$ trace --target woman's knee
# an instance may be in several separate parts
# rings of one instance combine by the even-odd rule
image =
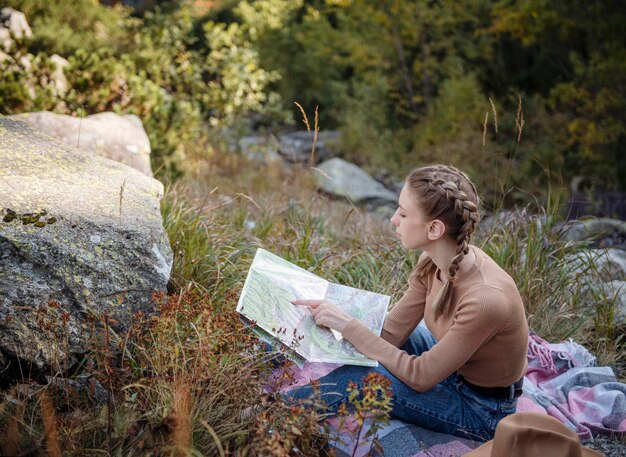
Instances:
[[[308,384],[280,394],[285,404],[302,406],[316,410],[321,413],[335,413],[339,405],[347,400],[347,392],[334,388],[330,385],[326,385],[327,389],[322,389],[316,384],[314,385]]]
[[[301,386],[281,394],[284,400],[290,404],[301,404],[304,402],[312,404],[317,400],[321,400],[324,403],[331,409],[336,409],[338,405],[346,401],[349,394],[348,390],[351,384],[355,384],[359,390],[363,387],[363,381],[367,375],[373,372],[381,374],[388,378],[394,378],[383,366],[373,367],[368,367],[349,365],[344,365],[321,378],[307,385]]]

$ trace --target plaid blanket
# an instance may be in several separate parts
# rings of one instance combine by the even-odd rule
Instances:
[[[380,454],[372,445],[371,440],[363,441],[357,445],[355,437],[356,433],[356,427],[344,427],[338,435],[338,439],[334,444],[336,455],[342,457],[355,455],[359,457],[368,456],[403,457],[452,457],[464,455],[481,444],[481,443],[460,438],[432,431],[395,419],[377,433],[377,438],[385,454]]]
[[[582,442],[591,440],[593,435],[602,434],[624,435],[626,431],[626,384],[618,383],[612,369],[608,367],[595,367],[596,359],[582,346],[571,340],[557,344],[552,344],[531,333],[529,340],[529,365],[524,381],[524,392],[518,401],[517,411],[546,413],[558,419],[578,434]]]
[[[548,414],[560,420],[577,433],[583,442],[589,440],[596,434],[617,434],[624,436],[626,429],[626,384],[618,383],[611,367],[595,367],[596,360],[585,348],[571,340],[552,345],[531,332],[529,339],[528,355],[529,365],[524,381],[524,392],[518,401],[517,412],[536,412]],[[377,436],[386,457],[453,457],[462,456],[482,443],[431,431],[397,420],[391,420],[390,424],[379,430]],[[349,422],[339,429],[337,420],[331,419],[331,425],[336,428],[337,440],[334,444],[338,456],[350,456],[379,455],[371,446],[371,442],[357,443],[355,424]],[[285,386],[280,390],[287,390],[323,376],[340,365],[306,362],[302,368],[294,366],[289,368],[295,380],[295,385]]]

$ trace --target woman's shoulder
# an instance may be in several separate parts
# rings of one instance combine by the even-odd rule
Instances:
[[[471,248],[474,252],[476,256],[476,260],[475,265],[477,269],[481,274],[483,280],[487,283],[502,281],[515,284],[512,276],[506,271],[491,257],[479,247],[471,245]]]
[[[474,285],[464,290],[457,290],[458,296],[458,301],[455,312],[459,315],[463,314],[472,318],[488,322],[497,327],[509,323],[513,316],[524,316],[524,308],[522,300],[516,288],[507,285],[499,284],[494,284],[493,281],[475,283]]]
[[[491,290],[490,296],[496,297],[502,293],[507,299],[516,301],[520,300],[519,293],[516,283],[512,276],[501,267],[487,254],[481,249],[472,245],[472,248],[476,254],[475,273],[471,275],[465,283],[463,288],[470,293],[475,293],[479,291],[485,292]]]

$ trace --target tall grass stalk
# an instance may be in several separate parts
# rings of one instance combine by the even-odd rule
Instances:
[[[20,448],[20,439],[25,412],[25,403],[18,398],[16,402],[11,402],[5,397],[4,401],[0,405],[0,432],[0,450],[4,456],[17,455]]]
[[[49,457],[61,457],[62,453],[57,424],[57,419],[54,406],[46,390],[44,390],[40,396],[40,400],[41,414],[43,425],[45,444],[46,442],[46,452]]]
[[[174,419],[172,443],[176,449],[175,453],[176,457],[189,457],[192,445],[192,437],[193,433],[192,426],[192,411],[193,403],[191,394],[192,390],[191,382],[186,380],[177,380],[174,385],[174,389],[172,399],[173,415]]]

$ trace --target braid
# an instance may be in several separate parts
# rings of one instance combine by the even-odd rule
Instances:
[[[458,247],[449,267],[447,280],[432,304],[435,318],[451,313],[454,307],[451,303],[452,288],[460,265],[469,250],[469,244],[471,236],[481,218],[479,211],[479,202],[475,186],[466,174],[451,166],[437,165],[416,170],[409,176],[408,181],[414,189],[418,187],[422,189],[425,197],[431,196],[431,204],[426,210],[432,219],[441,218],[445,221],[450,235],[454,237]],[[423,276],[437,268],[431,259],[418,266],[417,274]]]
[[[454,181],[445,181],[439,178],[435,178],[428,182],[429,188],[444,196],[453,207],[456,214],[462,219],[463,223],[455,240],[459,246],[449,268],[449,277],[451,282],[454,282],[460,264],[465,256],[469,251],[469,243],[471,234],[480,218],[476,204],[469,200],[467,193],[460,190]]]

